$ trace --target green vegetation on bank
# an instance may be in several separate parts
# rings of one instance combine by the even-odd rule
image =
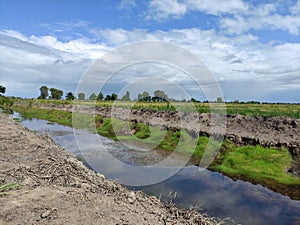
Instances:
[[[117,119],[103,118],[99,116],[95,116],[82,114],[76,115],[75,120],[72,125],[72,113],[64,111],[47,109],[32,107],[21,107],[13,106],[13,109],[21,113],[24,117],[44,119],[66,125],[89,129],[114,140],[131,141],[137,144],[141,143],[144,145],[157,146],[157,149],[172,151],[176,149],[181,152],[193,153],[193,159],[200,160],[208,144],[209,137],[199,137],[195,146],[191,145],[192,141],[189,135],[184,131],[178,131],[162,130],[157,127],[150,127],[141,123],[129,123]],[[264,148],[260,146],[238,146],[229,140],[225,139],[216,158],[209,169],[219,171],[227,175],[252,181],[273,187],[277,184],[286,187],[300,187],[300,179],[286,172],[291,165],[292,159],[287,149],[282,148],[276,149]],[[218,144],[216,140],[209,147],[214,148],[214,144]],[[180,136],[183,141],[179,143]],[[131,132],[135,131],[133,136]]]
[[[233,143],[228,140],[225,140],[217,157],[213,163],[210,168],[217,171],[221,171],[222,173],[235,176],[241,178],[246,178],[252,181],[258,182],[262,181],[267,184],[269,183],[272,184],[277,183],[285,185],[300,185],[300,178],[287,173],[287,172],[290,167],[292,162],[292,158],[288,151],[288,149],[284,148],[273,149],[260,146],[237,146]]]

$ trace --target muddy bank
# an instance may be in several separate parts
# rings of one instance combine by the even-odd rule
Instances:
[[[191,133],[198,133],[207,136],[213,135],[217,136],[222,132],[224,121],[225,121],[226,128],[224,131],[225,137],[233,141],[237,144],[246,145],[256,145],[258,144],[265,147],[287,147],[295,160],[300,160],[300,119],[294,119],[286,117],[252,116],[235,115],[217,116],[206,114],[174,112],[167,111],[163,112],[159,112],[151,110],[133,110],[118,108],[114,108],[112,112],[110,107],[101,107],[81,106],[63,105],[48,104],[46,105],[40,105],[40,107],[64,110],[70,111],[74,110],[81,113],[94,114],[100,115],[108,118],[112,117],[125,120],[140,122],[152,125],[158,125],[174,130],[185,129]],[[211,130],[213,124],[214,130]]]
[[[59,147],[48,137],[38,136],[15,122],[5,114],[0,113],[0,121],[1,125],[0,134],[0,185],[11,183],[18,183],[19,187],[10,190],[0,196],[0,224],[216,224],[213,220],[194,212],[180,210],[173,206],[163,204],[156,198],[147,196],[141,192],[133,192],[112,181],[105,179],[103,175],[94,172],[88,169],[72,155]]]

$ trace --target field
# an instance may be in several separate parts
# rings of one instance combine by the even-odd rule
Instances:
[[[89,105],[93,105],[101,107],[117,107],[135,109],[148,109],[158,111],[163,111],[167,110],[171,111],[194,112],[196,111],[200,113],[217,112],[225,114],[237,114],[249,116],[286,116],[292,118],[296,118],[300,119],[300,104],[275,104],[267,103],[263,104],[253,103],[205,103],[183,102],[172,102],[168,103],[164,102],[132,102],[114,101],[116,102],[108,101],[92,101],[88,100],[82,101],[51,100],[23,100],[11,99],[0,97],[0,105],[8,104],[12,104],[16,101],[20,101],[24,102],[29,105],[38,106],[42,104],[72,104]]]

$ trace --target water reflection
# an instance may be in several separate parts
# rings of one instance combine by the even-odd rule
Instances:
[[[192,206],[200,208],[212,215],[216,215],[221,218],[232,217],[236,223],[249,224],[297,224],[296,221],[300,222],[300,202],[291,200],[287,197],[269,190],[259,185],[254,185],[250,183],[242,181],[235,181],[216,172],[207,171],[199,172],[198,168],[194,166],[188,166],[183,169],[177,174],[170,179],[162,183],[140,189],[149,193],[160,193],[164,196],[168,196],[170,192],[177,192],[176,197],[174,201],[184,208],[188,208]],[[172,196],[166,199],[170,201]]]

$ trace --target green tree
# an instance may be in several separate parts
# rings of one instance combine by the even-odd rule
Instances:
[[[99,101],[103,100],[104,96],[103,96],[102,92],[100,92],[97,97],[98,102]]]
[[[39,92],[41,92],[39,97],[37,98],[42,99],[46,99],[47,98],[49,94],[48,95],[48,90],[49,90],[47,86],[41,86],[39,90],[41,91]]]
[[[130,94],[130,93],[128,90],[125,95],[120,99],[123,101],[131,101]]]
[[[75,97],[72,92],[68,92],[66,95],[66,100],[74,100],[75,98]]]
[[[112,101],[114,101],[118,99],[118,95],[114,93],[112,93],[111,98]]]
[[[147,91],[145,91],[141,94],[138,94],[138,100],[141,101],[147,101],[147,102],[151,101],[151,97]]]
[[[81,92],[81,93],[78,94],[78,100],[85,100],[85,94]]]
[[[0,85],[0,96],[5,93],[6,89],[4,86]]]
[[[153,96],[152,100],[155,101],[159,102],[168,101],[168,96],[165,92],[160,90],[156,90],[155,92],[154,90],[154,98]]]
[[[97,100],[97,95],[94,93],[92,93],[89,98],[91,100]]]
[[[51,96],[52,99],[60,100],[61,99],[63,95],[63,91],[55,88],[50,88]]]
[[[218,97],[217,99],[217,103],[223,103],[224,102],[222,98],[223,97]]]
[[[111,100],[111,96],[110,95],[106,95],[105,99],[103,100],[107,101]]]

